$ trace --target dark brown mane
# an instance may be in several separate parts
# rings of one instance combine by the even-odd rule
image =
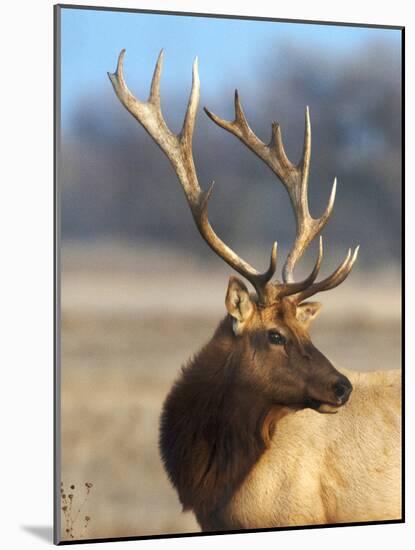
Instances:
[[[183,368],[180,378],[174,385],[165,402],[161,418],[160,439],[160,449],[162,458],[170,479],[177,490],[184,510],[193,510],[203,528],[220,529],[220,513],[269,443],[272,421],[269,404],[251,388],[240,386],[236,374],[241,361],[232,345],[232,320],[228,315],[219,325],[212,340]]]

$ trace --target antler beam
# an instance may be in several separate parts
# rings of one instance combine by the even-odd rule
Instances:
[[[298,294],[294,281],[293,274],[295,265],[311,242],[322,230],[328,222],[333,209],[337,183],[335,177],[326,209],[320,218],[313,218],[309,212],[308,199],[308,183],[311,149],[311,126],[308,106],[305,112],[305,124],[304,143],[302,157],[298,165],[294,165],[287,157],[283,144],[280,125],[276,122],[272,122],[272,135],[268,146],[258,138],[249,126],[240,101],[237,89],[234,98],[235,116],[233,121],[224,120],[213,113],[205,107],[205,112],[217,125],[233,134],[262,160],[279,178],[288,192],[296,219],[296,239],[283,268],[283,285],[275,284],[280,295]],[[350,252],[344,261],[334,273],[319,283],[310,284],[307,290],[303,289],[297,298],[306,294],[310,297],[312,288],[313,293],[331,288],[344,280],[350,271],[357,256],[358,246],[352,256]],[[320,241],[320,253],[322,256],[322,245]],[[305,279],[310,281],[312,277]]]
[[[200,93],[200,84],[198,72],[198,63],[196,58],[193,65],[192,82],[191,91],[182,129],[180,133],[176,135],[168,127],[162,114],[160,102],[160,81],[163,59],[163,49],[159,54],[152,81],[148,100],[144,102],[137,99],[130,91],[125,83],[123,66],[125,54],[124,48],[119,55],[116,72],[108,74],[116,94],[122,104],[144,128],[166,155],[170,161],[180,182],[190,207],[193,218],[199,231],[206,242],[215,252],[219,256],[253,285],[261,301],[266,302],[267,298],[266,286],[275,273],[277,260],[277,243],[273,244],[269,267],[266,272],[260,273],[240,257],[218,237],[210,225],[208,217],[208,203],[213,187],[213,182],[207,191],[203,191],[199,184],[194,163],[192,148],[192,140]]]

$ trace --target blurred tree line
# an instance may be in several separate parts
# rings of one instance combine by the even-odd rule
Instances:
[[[213,124],[200,108],[205,104],[214,112],[225,118],[233,118],[233,88],[238,87],[247,118],[254,131],[265,141],[269,141],[271,120],[280,122],[288,156],[297,163],[301,155],[304,127],[304,107],[309,104],[312,124],[312,152],[309,191],[311,213],[317,216],[325,209],[334,177],[338,177],[338,190],[332,218],[324,232],[327,249],[361,244],[363,266],[399,261],[401,244],[401,58],[384,43],[373,42],[342,57],[317,49],[306,50],[294,44],[273,48],[260,57],[253,73],[240,82],[224,82],[220,97],[206,97],[201,86],[201,101],[194,141],[194,156],[201,186],[205,189],[213,179],[216,183],[210,206],[211,223],[222,238],[238,251],[244,246],[263,250],[265,263],[272,241],[277,240],[286,250],[295,236],[294,220],[285,190],[269,169],[234,137]],[[115,238],[142,241],[147,239],[208,257],[206,246],[198,235],[174,172],[164,155],[139,125],[123,108],[103,75],[102,91],[93,91],[80,102],[70,125],[63,128],[60,176],[63,239]],[[173,92],[162,86],[162,108],[168,124],[175,132],[180,130],[188,95],[188,88]]]

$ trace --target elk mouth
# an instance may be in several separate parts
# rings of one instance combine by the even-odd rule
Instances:
[[[334,403],[326,401],[322,401],[311,398],[307,398],[305,402],[305,408],[309,408],[323,414],[336,414],[338,411],[344,404],[343,402],[338,403]]]

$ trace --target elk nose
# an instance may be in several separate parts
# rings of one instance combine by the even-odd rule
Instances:
[[[353,388],[350,382],[346,377],[342,376],[334,385],[334,392],[336,397],[341,404],[344,404],[348,399]]]

